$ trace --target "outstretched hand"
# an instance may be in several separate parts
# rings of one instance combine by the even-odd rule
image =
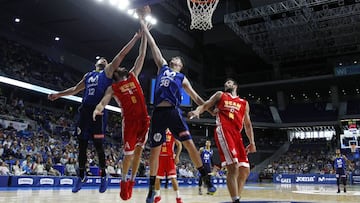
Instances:
[[[246,149],[246,153],[248,154],[251,153],[255,153],[256,152],[256,148],[255,143],[249,143],[251,144],[247,145]]]
[[[199,118],[199,112],[195,110],[193,111],[188,112],[188,118],[191,119],[195,118]]]
[[[57,94],[49,94],[48,97],[49,100],[53,101],[59,98],[60,96]]]
[[[96,121],[96,116],[101,115],[101,117],[104,113],[103,112],[96,109],[93,111],[93,121]]]

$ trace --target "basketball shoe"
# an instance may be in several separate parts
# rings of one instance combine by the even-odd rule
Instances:
[[[87,181],[87,177],[85,176],[82,180],[79,176],[76,180],[76,182],[74,186],[73,187],[72,191],[73,193],[77,193]]]
[[[133,181],[129,180],[128,183],[128,198],[129,200],[132,196],[132,193],[134,185],[135,185],[135,181]]]
[[[123,181],[123,179],[120,183],[120,196],[122,200],[128,200],[129,198],[128,187],[129,189],[129,181]]]
[[[182,197],[177,197],[176,199],[176,203],[183,203],[182,199],[180,198]]]
[[[100,193],[104,193],[107,189],[108,184],[109,180],[107,175],[103,176],[105,177],[101,177],[101,181],[100,185],[99,190]]]
[[[161,199],[161,196],[156,196],[154,199],[154,203],[159,203]]]
[[[205,184],[207,187],[207,194],[212,195],[216,192],[217,189],[216,188],[212,183],[211,180],[211,176],[209,175],[205,175],[207,176],[202,176],[202,179]]]

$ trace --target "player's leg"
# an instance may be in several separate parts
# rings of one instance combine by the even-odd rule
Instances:
[[[85,175],[85,167],[87,159],[87,155],[86,155],[88,144],[88,140],[84,139],[81,139],[79,136],[79,153],[78,157],[79,167],[79,172],[78,177],[75,182],[74,187],[73,185],[72,192],[74,193],[78,192],[82,187],[82,185],[86,183],[87,179]]]
[[[164,179],[164,178],[166,174],[166,166],[168,165],[167,161],[167,157],[165,156],[159,156],[158,159],[158,167],[156,179],[155,184],[155,194],[154,203],[156,203],[160,202],[161,198],[161,194],[160,190],[161,180]]]
[[[136,133],[137,127],[137,123],[134,124],[134,123],[125,119],[123,119],[122,126],[122,132],[123,138],[122,136],[123,148],[124,156],[122,162],[122,172],[120,186],[120,198],[124,200],[128,200],[130,197],[128,189],[129,187],[129,183],[127,175],[130,168],[132,164],[134,158],[134,154],[136,139]]]
[[[204,168],[200,155],[200,154],[193,141],[188,128],[187,124],[183,118],[180,110],[178,109],[173,109],[171,112],[172,122],[169,126],[170,131],[172,132],[176,139],[177,139],[182,142],[183,145],[188,152],[189,156],[193,163],[200,173],[205,182],[204,181],[205,184],[208,188],[208,194],[212,194],[216,192],[216,188],[212,185],[210,174],[209,176],[210,171],[206,171],[206,168]]]
[[[200,195],[204,194],[202,192],[202,179],[200,175],[199,180],[198,187],[199,193],[198,191],[199,195]]]
[[[238,187],[239,187],[238,181],[239,173],[239,160],[241,160],[239,154],[240,154],[239,150],[237,146],[242,143],[238,140],[234,140],[232,136],[239,133],[238,131],[231,128],[225,128],[218,126],[215,130],[214,136],[215,140],[218,150],[222,166],[226,166],[228,171],[227,178],[227,185],[231,198],[234,202],[238,202],[240,198],[239,195],[239,191]]]
[[[103,143],[104,139],[103,124],[103,119],[101,116],[97,116],[96,121],[91,121],[94,122],[89,124],[93,126],[92,127],[93,143],[96,150],[98,156],[99,164],[101,179],[100,187],[99,188],[99,192],[102,193],[106,191],[107,189],[109,179],[108,179],[105,168],[106,168],[105,155]],[[91,114],[90,117],[91,119]]]
[[[245,167],[241,166],[237,169],[239,170],[239,175],[237,177],[238,181],[237,179],[238,187],[238,194],[240,198],[241,195],[243,190],[247,179],[250,173],[250,169],[249,167]]]
[[[176,192],[176,203],[183,203],[182,199],[180,195],[179,187],[178,182],[176,178],[177,177],[173,177],[171,178],[173,190]]]
[[[161,179],[157,177],[156,176],[155,185],[155,191],[156,195],[155,193],[154,203],[156,203],[160,202],[161,199],[160,188],[161,183],[160,185]]]
[[[347,191],[346,188],[347,176],[345,175],[342,176],[342,180],[344,187],[344,193],[348,192]]]
[[[150,156],[149,158],[150,162],[149,167],[150,169],[149,188],[148,194],[146,199],[146,203],[153,203],[155,194],[155,184],[156,176],[158,168],[159,157],[161,148],[161,144],[166,140],[165,130],[167,127],[167,123],[172,120],[170,120],[167,115],[167,113],[168,109],[164,108],[156,108],[153,113],[151,127],[151,133],[149,137],[151,149],[150,150]]]
[[[86,183],[87,179],[85,175],[87,156],[88,141],[90,137],[88,125],[89,120],[87,116],[88,116],[90,110],[88,110],[83,107],[79,108],[80,114],[80,118],[79,116],[78,126],[75,133],[76,133],[78,138],[79,144],[79,153],[78,157],[79,167],[79,173],[71,192],[75,193],[79,191],[82,187],[82,185]]]
[[[336,173],[337,185],[338,190],[337,193],[340,193],[340,180],[341,176],[338,171],[337,169]]]
[[[239,171],[240,173],[239,168],[237,165],[237,163],[233,163],[231,164],[226,166],[227,170],[227,187],[233,202],[234,202],[240,199],[238,191],[239,191],[238,189]]]

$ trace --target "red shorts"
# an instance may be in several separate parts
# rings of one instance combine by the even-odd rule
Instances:
[[[240,166],[249,168],[250,167],[248,159],[242,139],[242,136],[239,130],[232,127],[227,127],[217,126],[215,129],[215,133],[214,135],[216,144],[219,150],[219,153],[222,166],[234,164],[238,164],[237,165],[239,168]]]
[[[144,119],[135,120],[131,120],[123,119],[122,128],[124,154],[127,155],[132,155],[136,146],[140,146],[144,147],[148,137],[148,133],[150,124],[150,118],[148,117]]]
[[[167,156],[159,156],[159,165],[157,174],[157,178],[162,179],[164,179],[167,174],[168,178],[175,178],[177,177],[176,173],[176,169],[175,160],[173,157]]]

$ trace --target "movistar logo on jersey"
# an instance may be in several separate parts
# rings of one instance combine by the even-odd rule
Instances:
[[[97,74],[96,76],[92,76],[88,78],[87,83],[88,83],[88,87],[98,86],[96,85],[98,85],[99,77]]]
[[[160,86],[168,87],[170,83],[170,81],[173,81],[176,75],[176,72],[174,72],[169,70],[165,70],[162,77],[161,78]]]

